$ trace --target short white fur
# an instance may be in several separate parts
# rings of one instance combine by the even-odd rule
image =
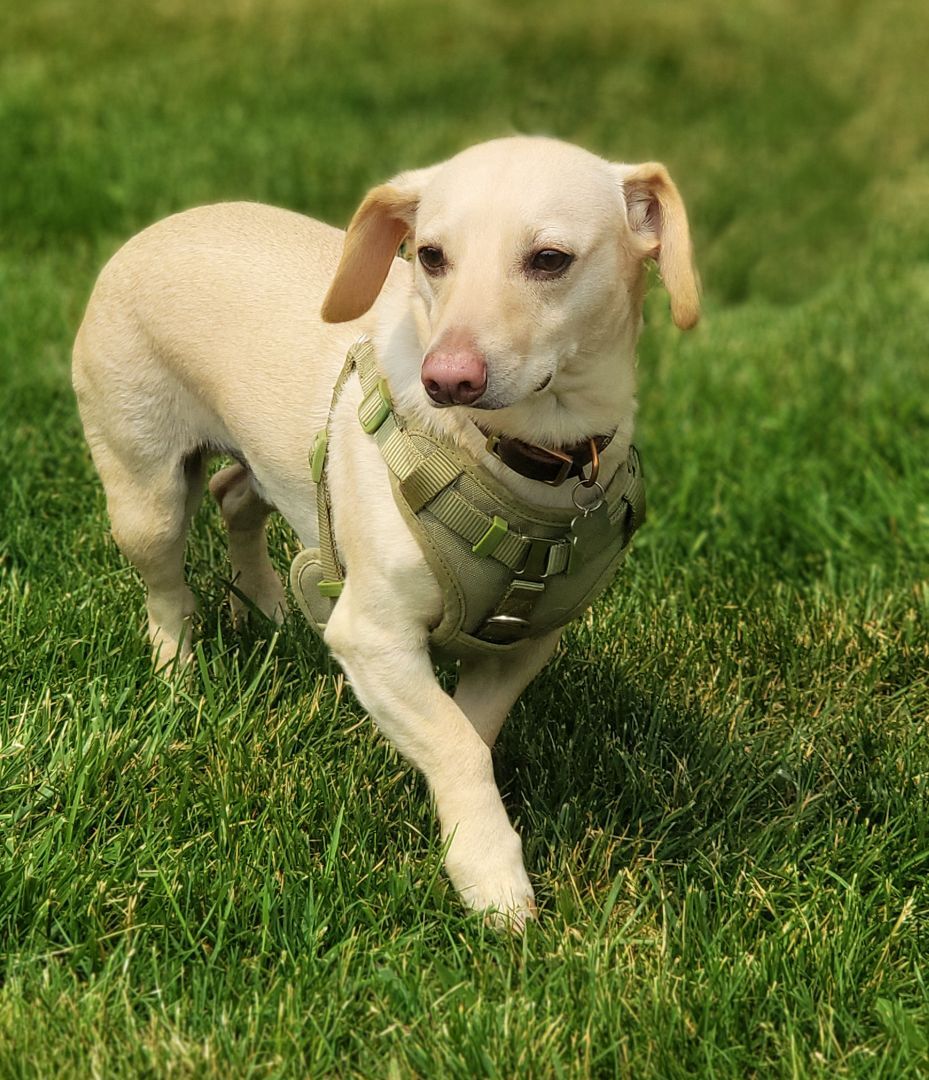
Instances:
[[[204,489],[206,462],[215,453],[238,459],[209,482],[227,526],[235,585],[266,614],[281,621],[287,610],[284,588],[268,557],[264,524],[272,509],[282,513],[307,547],[318,544],[314,491],[306,451],[327,417],[334,383],[349,345],[362,334],[370,335],[398,410],[468,451],[518,496],[540,504],[566,507],[571,493],[519,477],[487,454],[479,427],[553,447],[616,430],[601,466],[607,479],[627,455],[635,413],[635,346],[640,331],[646,259],[656,259],[670,295],[674,319],[683,329],[696,323],[699,306],[686,214],[676,188],[662,165],[616,165],[555,139],[515,137],[474,146],[443,164],[402,175],[368,193],[346,234],[294,213],[256,204],[219,204],[181,213],[151,227],[127,243],[102,270],[75,343],[73,379],[88,443],[104,485],[114,538],[146,583],[149,635],[158,667],[189,658],[194,599],[183,574],[186,531]],[[326,641],[377,726],[428,780],[448,848],[447,871],[465,903],[506,926],[520,928],[536,909],[521,850],[494,781],[490,750],[511,705],[556,649],[559,632],[501,656],[463,659],[453,697],[436,682],[427,639],[441,612],[442,596],[392,497],[385,463],[356,418],[360,392],[353,381],[339,400],[332,422],[329,456],[334,528],[347,579],[327,628]],[[467,332],[487,361],[488,391],[473,407],[434,408],[419,378],[424,355],[446,332]],[[525,272],[527,252],[555,242],[575,257],[564,276],[541,282]],[[442,245],[450,270],[438,278],[395,256],[401,239]]]

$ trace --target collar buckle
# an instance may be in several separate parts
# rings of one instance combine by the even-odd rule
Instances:
[[[596,483],[599,470],[599,453],[609,442],[613,435],[592,438],[572,449],[571,454],[565,450],[541,446],[493,433],[487,439],[485,449],[509,468],[527,478],[541,482],[553,487],[558,487],[575,474],[586,487]],[[590,464],[590,477],[584,477],[584,468]]]
[[[485,449],[510,469],[529,479],[537,480],[553,487],[560,486],[570,475],[575,466],[575,461],[571,456],[563,452],[512,439],[506,439],[498,434],[491,434],[487,439]]]

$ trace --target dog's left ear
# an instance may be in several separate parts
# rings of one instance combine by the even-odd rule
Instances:
[[[401,174],[389,182],[378,186],[368,192],[352,219],[346,234],[341,259],[322,306],[322,318],[327,324],[355,320],[369,310],[380,292],[401,243],[413,228],[422,191],[433,169],[423,169]]]
[[[693,260],[690,233],[685,207],[677,188],[663,164],[651,162],[635,165],[616,165],[625,197],[627,222],[640,258],[650,257],[656,260],[663,281],[669,293],[673,320],[680,329],[690,329],[697,323],[700,313],[699,287]]]

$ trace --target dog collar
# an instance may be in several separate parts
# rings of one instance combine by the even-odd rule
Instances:
[[[511,437],[493,434],[487,438],[486,450],[512,470],[529,479],[543,482],[551,486],[558,486],[571,477],[583,477],[585,467],[592,465],[589,483],[596,481],[599,464],[599,456],[613,438],[613,433],[598,435],[569,446],[558,448],[547,448]]]
[[[443,596],[443,615],[428,637],[433,650],[456,656],[510,649],[526,638],[540,636],[578,616],[608,586],[645,514],[645,491],[640,459],[633,445],[611,478],[601,483],[595,477],[599,452],[596,438],[588,445],[589,459],[573,447],[559,451],[569,460],[558,465],[568,471],[584,459],[590,463],[590,477],[578,481],[572,497],[576,510],[548,508],[521,501],[471,455],[427,431],[408,424],[394,412],[388,385],[380,375],[371,342],[363,337],[351,347],[334,389],[327,426],[317,434],[310,456],[311,475],[316,487],[319,548],[304,549],[295,559],[290,572],[295,596],[311,624],[322,633],[346,578],[334,534],[326,463],[329,426],[343,387],[356,371],[363,397],[357,411],[362,430],[375,441],[387,466],[395,503],[421,550]]]

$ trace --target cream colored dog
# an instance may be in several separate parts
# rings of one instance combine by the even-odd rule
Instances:
[[[290,212],[256,204],[218,204],[178,214],[143,231],[113,256],[98,280],[74,348],[74,383],[87,439],[104,485],[114,538],[145,580],[150,638],[158,664],[188,656],[194,600],[183,571],[186,530],[204,489],[206,461],[215,454],[236,459],[209,482],[228,528],[231,566],[239,591],[278,621],[287,611],[284,589],[268,558],[264,522],[273,509],[284,515],[306,547],[319,544],[314,488],[307,465],[307,450],[326,421],[335,381],[349,347],[362,333],[371,337],[398,414],[439,432],[484,465],[517,496],[540,505],[568,507],[572,493],[519,476],[485,451],[487,431],[554,448],[615,430],[600,467],[606,480],[626,458],[635,413],[635,344],[640,331],[646,259],[657,259],[677,326],[688,329],[699,317],[686,210],[663,165],[614,165],[578,148],[547,138],[515,137],[478,145],[437,166],[403,174],[368,193],[346,233]],[[510,824],[494,780],[490,749],[513,702],[553,653],[561,632],[525,642],[503,656],[462,658],[455,696],[445,694],[436,679],[427,639],[442,610],[442,593],[392,496],[385,461],[357,423],[360,387],[351,380],[332,417],[328,455],[333,527],[347,573],[324,638],[378,727],[429,781],[448,848],[446,869],[466,904],[518,928],[534,911],[533,890],[523,865],[520,839]],[[394,257],[406,237],[416,255],[412,263]]]

